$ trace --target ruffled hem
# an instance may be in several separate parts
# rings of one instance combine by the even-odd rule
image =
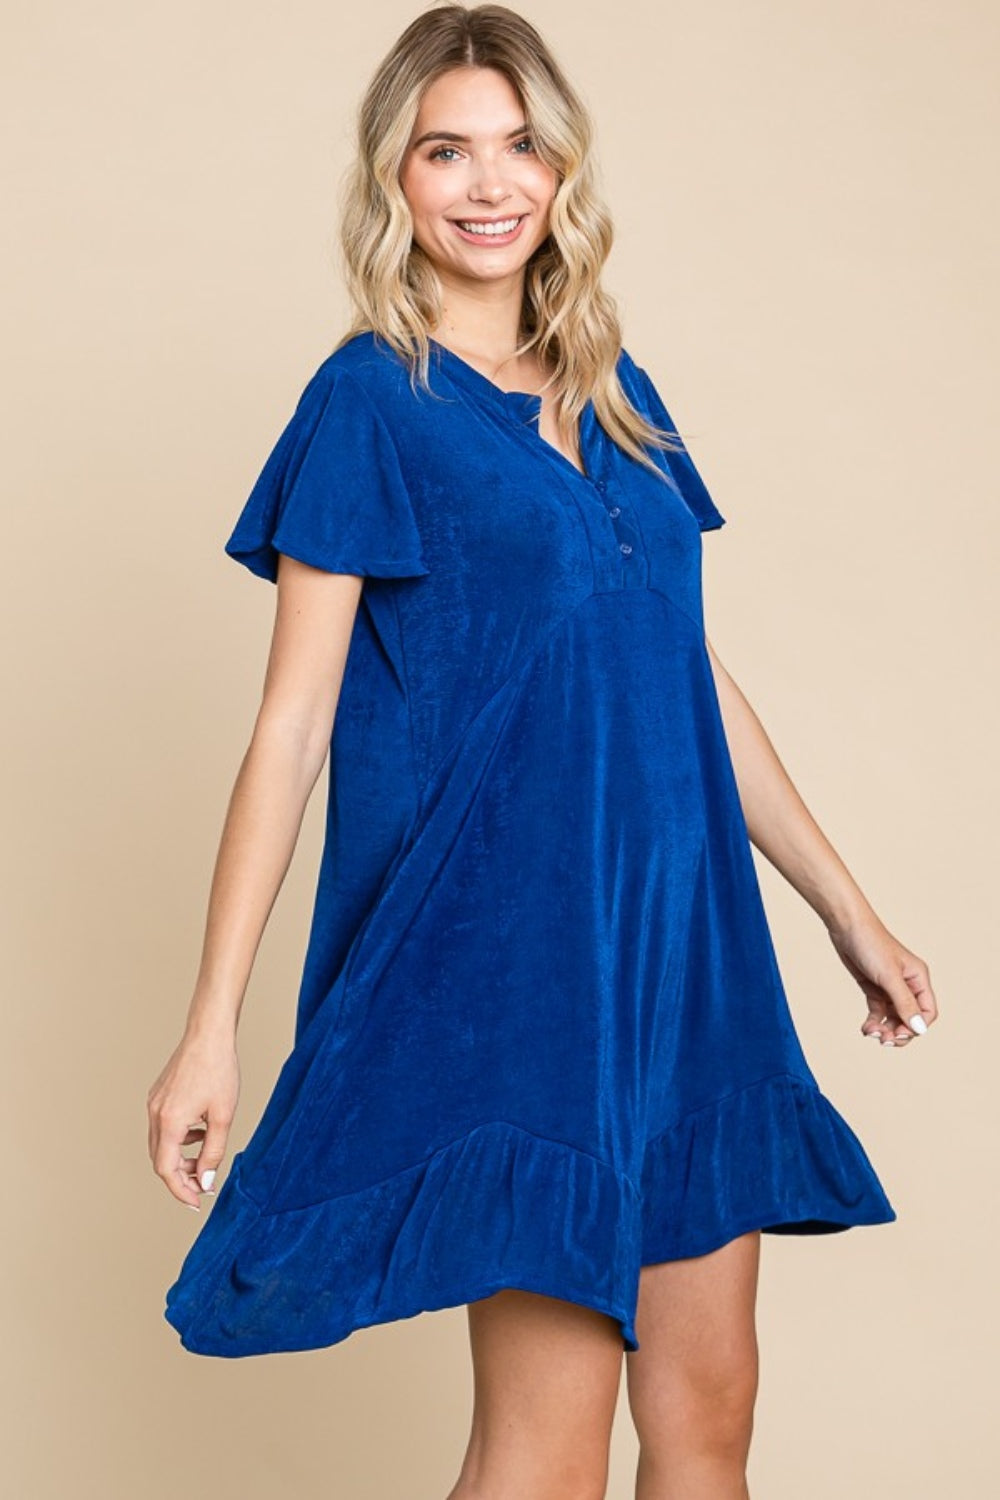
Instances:
[[[533,1291],[593,1308],[618,1320],[626,1353],[639,1349],[634,1327],[640,1265],[703,1254],[752,1229],[813,1234],[897,1218],[857,1137],[818,1088],[790,1074],[768,1077],[687,1115],[647,1144],[640,1189],[622,1172],[571,1145],[537,1136],[504,1120],[484,1123],[414,1167],[362,1190],[301,1208],[266,1213],[246,1189],[240,1151],[166,1298],[165,1316],[189,1352],[225,1357],[308,1350],[337,1344],[358,1329],[476,1301],[506,1287]]]
[[[647,1143],[641,1182],[644,1210],[641,1264],[702,1255],[755,1228],[769,1233],[810,1234],[838,1232],[854,1226],[893,1222],[897,1216],[858,1137],[817,1085],[787,1071],[764,1078],[690,1113]]]
[[[166,1316],[191,1352],[229,1357],[324,1347],[341,1341],[355,1329],[475,1301],[505,1287],[517,1287],[588,1305],[620,1321],[624,1338],[637,1347],[629,1309],[635,1306],[638,1270],[627,1248],[636,1243],[640,1205],[630,1184],[597,1158],[499,1120],[479,1126],[417,1166],[360,1191],[306,1207],[265,1214],[241,1183],[242,1152],[237,1155],[208,1219],[167,1296]]]

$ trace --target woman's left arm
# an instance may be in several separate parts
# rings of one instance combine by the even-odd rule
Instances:
[[[750,840],[822,918],[838,955],[866,995],[869,1013],[861,1027],[862,1035],[876,1035],[886,1045],[905,1045],[939,1017],[926,962],[899,943],[883,924],[801,798],[755,712],[706,639],[729,749]]]

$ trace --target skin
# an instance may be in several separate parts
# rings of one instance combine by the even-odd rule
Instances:
[[[259,712],[230,797],[212,881],[202,955],[182,1037],[148,1092],[149,1152],[155,1170],[177,1201],[200,1208],[199,1172],[220,1165],[240,1093],[236,1032],[256,949],[295,849],[304,811],[327,755],[362,579],[318,570],[283,555],[279,565],[276,613]],[[445,313],[433,335],[505,389],[538,390],[548,374],[529,359],[514,360],[526,261],[548,233],[548,212],[558,181],[523,135],[524,111],[506,78],[491,70],[462,68],[438,78],[425,94],[399,175],[419,242],[441,276]],[[755,1315],[760,1236],[755,1230],[704,1256],[642,1267],[636,1326],[641,1349],[625,1359],[630,1407],[640,1442],[636,1500],[743,1500],[758,1373]],[[596,1500],[605,1495],[610,1435],[624,1357],[618,1325],[601,1312],[535,1293],[508,1288],[467,1307],[476,1392],[472,1427],[462,1469],[447,1500]],[[752,708],[709,644],[710,659],[750,839],[818,914],[867,1003],[860,1033],[901,1049],[916,1038],[908,1023],[919,1014],[929,1027],[939,1014],[926,963],[888,932],[807,809]],[[453,230],[450,219],[503,216],[528,214],[521,236],[508,246],[468,244]],[[551,394],[543,392],[540,435],[558,447]],[[425,132],[445,130],[469,139],[415,143]],[[181,1147],[201,1144],[196,1157],[184,1157]],[[565,454],[580,467],[578,443]]]

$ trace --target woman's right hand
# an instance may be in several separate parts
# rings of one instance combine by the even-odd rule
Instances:
[[[239,1097],[240,1075],[234,1035],[185,1034],[146,1095],[149,1126],[149,1154],[155,1170],[178,1201],[200,1210],[199,1192],[212,1190],[212,1180],[225,1152],[227,1137]],[[180,1148],[200,1141],[202,1146],[197,1154],[186,1158]]]

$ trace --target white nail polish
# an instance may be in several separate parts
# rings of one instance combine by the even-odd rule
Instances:
[[[216,1169],[206,1169],[201,1175],[200,1180],[201,1186],[203,1191],[207,1191],[212,1187],[216,1174]]]
[[[914,1014],[907,1023],[911,1029],[919,1034],[924,1034],[927,1030],[927,1025],[921,1014]]]
[[[882,1045],[885,1046],[892,1047],[896,1046],[894,1038],[888,1037],[883,1040]]]

